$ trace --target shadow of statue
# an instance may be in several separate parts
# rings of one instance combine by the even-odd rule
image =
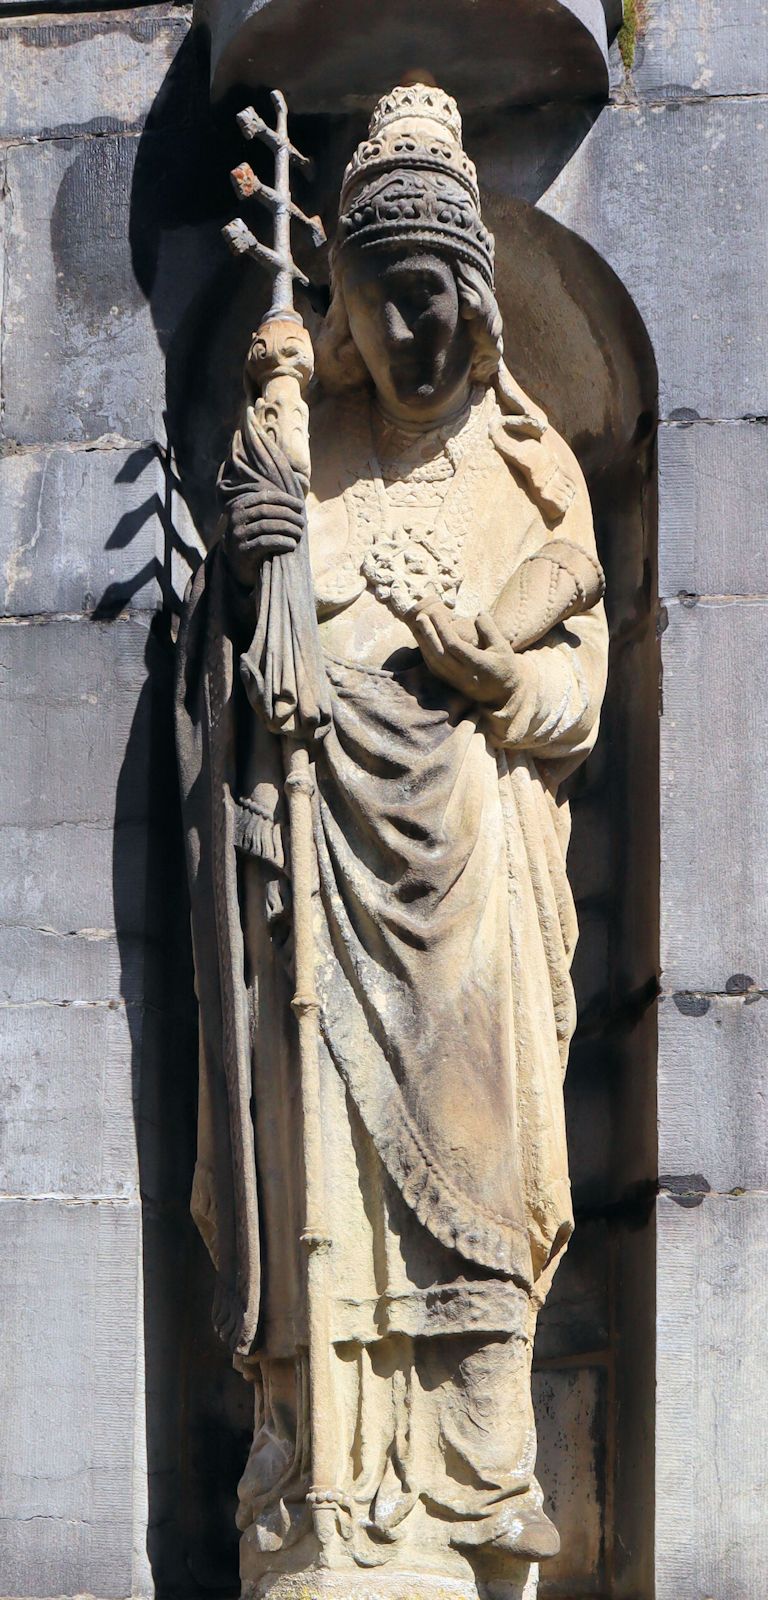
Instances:
[[[208,113],[207,64],[199,36],[189,36],[173,61],[138,144],[131,200],[130,245],[134,275],[147,299],[168,382],[164,435],[121,455],[115,483],[130,486],[130,506],[104,540],[120,572],[97,599],[90,615],[101,626],[125,619],[145,631],[144,681],[135,706],[117,787],[113,834],[113,902],[121,968],[121,991],[129,1026],[134,1114],[142,1211],[143,1269],[143,1345],[148,1496],[147,1555],[158,1600],[182,1600],[238,1593],[235,1491],[251,1437],[251,1400],[210,1326],[211,1267],[189,1213],[196,1136],[197,1020],[173,722],[174,649],[184,587],[216,525],[215,477],[240,396],[243,328],[254,319],[254,281],[245,282],[221,246],[220,228],[232,210],[227,174],[236,156]],[[143,556],[131,567],[132,552],[139,547]],[[152,484],[142,500],[142,480]]]
[[[113,901],[121,964],[121,987],[131,1039],[133,1097],[142,1209],[148,1511],[147,1551],[158,1600],[237,1593],[237,1551],[234,1524],[234,1490],[248,1444],[250,1420],[247,1398],[210,1326],[210,1267],[188,1210],[195,1145],[197,1030],[186,879],[173,730],[174,636],[181,606],[173,575],[192,572],[201,556],[179,531],[175,512],[179,486],[167,451],[149,445],[132,452],[117,477],[135,482],[160,453],[167,488],[121,518],[107,540],[108,548],[128,550],[150,518],[160,530],[160,550],[132,574],[109,585],[91,613],[94,622],[114,622],[125,614],[146,630],[145,677],[135,708],[117,786],[113,839]],[[130,609],[150,583],[161,605],[154,611]],[[143,922],[138,961],[135,932],[137,899]]]

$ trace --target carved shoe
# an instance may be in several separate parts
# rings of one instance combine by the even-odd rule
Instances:
[[[560,1539],[557,1530],[545,1513],[540,1503],[531,1495],[507,1504],[499,1514],[487,1520],[469,1522],[456,1528],[452,1534],[450,1543],[456,1548],[484,1549],[489,1552],[506,1552],[521,1560],[536,1562],[558,1554],[560,1547]]]
[[[521,1509],[521,1514],[510,1519],[509,1527],[490,1542],[489,1549],[504,1550],[524,1560],[541,1561],[558,1554],[560,1547],[560,1538],[557,1529],[541,1507],[529,1505]]]

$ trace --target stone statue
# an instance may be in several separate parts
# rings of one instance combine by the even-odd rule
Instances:
[[[313,466],[274,443],[280,396],[258,398],[263,373],[309,377],[312,350],[298,318],[294,346],[260,328],[247,367],[248,406],[220,480],[226,513],[222,537],[191,586],[181,640],[178,721],[201,1028],[199,1148],[192,1208],[217,1270],[214,1320],[255,1392],[255,1437],[238,1494],[244,1594],[516,1596],[533,1592],[529,1569],[559,1548],[536,1478],[530,1368],[536,1318],[572,1229],[562,1087],[575,1010],[569,972],[577,930],[565,866],[570,816],[558,788],[594,745],[606,672],[607,638],[588,495],[575,457],[504,366],[492,250],[455,102],[436,88],[414,84],[383,97],[343,179],[328,315],[316,340],[316,377],[308,393]],[[313,853],[306,861],[317,1016],[315,1100],[302,1099],[299,1033],[314,1001],[296,995],[299,851],[285,782],[293,724],[282,710],[257,613],[265,595],[301,694],[302,671],[320,704],[300,791],[311,810]],[[318,626],[284,597],[309,556]],[[309,1219],[307,1189],[320,1161],[319,1218]]]

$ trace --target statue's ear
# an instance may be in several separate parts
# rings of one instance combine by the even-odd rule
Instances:
[[[502,321],[495,295],[477,268],[459,260],[454,267],[460,302],[461,317],[472,324],[472,336],[475,348],[472,375],[475,382],[486,384],[495,380],[503,352]]]

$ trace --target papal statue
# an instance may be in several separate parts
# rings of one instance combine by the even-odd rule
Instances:
[[[606,676],[607,635],[588,493],[574,455],[504,365],[493,252],[454,100],[419,83],[386,94],[345,173],[331,261],[331,306],[315,341],[309,408],[311,475],[295,468],[259,382],[307,381],[313,352],[298,316],[295,345],[275,351],[268,320],[256,335],[247,367],[248,405],[221,475],[222,535],[191,585],[179,647],[178,729],[200,1018],[200,1113],[193,1211],[217,1271],[214,1321],[255,1390],[255,1434],[238,1495],[244,1593],[510,1597],[532,1593],[529,1569],[559,1548],[537,1479],[530,1367],[536,1319],[573,1228],[562,1085],[575,1017],[570,970],[577,930],[565,866],[570,816],[559,786],[594,746]],[[308,681],[320,706],[299,772],[295,717],[283,716],[274,660],[293,661],[296,707]],[[314,991],[297,992],[298,926],[311,941]],[[292,790],[305,796],[309,849],[297,837]],[[306,569],[308,609],[289,601]],[[300,861],[309,922],[298,914]],[[309,1187],[323,1216],[307,1217]]]

